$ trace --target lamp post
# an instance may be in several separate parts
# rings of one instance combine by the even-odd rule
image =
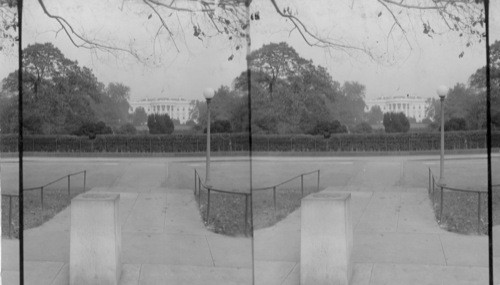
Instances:
[[[215,91],[211,88],[206,88],[203,93],[204,96],[207,102],[207,139],[206,160],[206,174],[205,185],[210,188],[210,134],[210,102],[213,97],[215,93]]]
[[[440,158],[440,171],[439,184],[441,185],[445,185],[444,172],[444,99],[448,92],[448,88],[447,87],[442,85],[443,86],[438,87],[437,92],[439,96],[441,104],[440,103],[441,115],[441,141],[440,145],[441,149]]]

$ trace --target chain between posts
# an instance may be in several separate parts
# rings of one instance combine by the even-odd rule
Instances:
[[[245,195],[245,234],[247,234],[248,228],[248,214],[249,200],[251,193],[246,193],[217,189],[210,187],[206,186],[201,182],[201,178],[199,174],[195,168],[194,171],[194,178],[195,196],[198,190],[198,197],[201,197],[201,193],[202,185],[207,191],[207,202],[206,219],[208,223],[210,215],[211,199],[211,193],[214,192],[237,195]],[[285,181],[280,183],[273,186],[262,188],[254,188],[250,191],[256,191],[272,189],[273,191],[273,203],[275,215],[277,210],[277,204],[276,191],[277,187],[287,183],[300,177],[301,179],[301,192],[303,197],[304,192],[304,188],[303,184],[304,176],[310,174],[317,173],[317,188],[319,191],[320,181],[320,170],[316,170],[311,172],[303,173]],[[198,180],[198,183],[195,181]]]
[[[481,200],[482,194],[489,194],[486,192],[475,190],[463,189],[448,187],[444,185],[437,183],[434,176],[429,167],[429,194],[431,195],[431,199],[434,206],[436,206],[434,199],[434,195],[436,184],[440,190],[439,196],[440,194],[439,211],[439,220],[441,223],[443,219],[444,203],[444,190],[460,192],[465,192],[471,195],[477,192],[477,233],[481,235]],[[500,185],[492,185],[492,187],[496,187],[500,186]]]

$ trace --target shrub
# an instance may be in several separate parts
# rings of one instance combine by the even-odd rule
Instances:
[[[129,123],[123,125],[118,128],[116,132],[117,134],[134,135],[138,132],[137,131],[134,125]]]
[[[317,123],[310,133],[310,134],[315,135],[322,135],[326,138],[329,138],[331,134],[340,133],[347,133],[347,128],[346,126],[341,124],[338,120],[333,120],[335,121],[322,121]]]
[[[444,126],[444,130],[447,131],[462,131],[467,129],[467,124],[465,119],[463,118],[452,118],[445,122]]]
[[[97,136],[95,135],[108,134],[112,134],[112,129],[108,126],[106,126],[104,122],[101,121],[97,123],[86,123],[80,126],[80,128],[76,130],[73,134],[79,136],[87,136],[92,139],[93,139]]]
[[[385,128],[385,132],[388,133],[406,133],[410,129],[410,125],[409,121],[406,116],[402,112],[398,113],[395,113],[392,112],[384,114],[383,124]]]
[[[174,130],[174,125],[168,114],[152,114],[148,116],[147,126],[148,125],[150,135],[151,134],[171,134]]]
[[[276,135],[252,134],[251,138],[252,142],[251,147],[252,151],[296,151],[307,152],[312,151],[369,151],[373,152],[384,151],[434,151],[440,149],[440,132],[429,132],[427,133],[395,133],[391,134],[383,133],[359,134],[332,134],[330,138],[325,139],[321,136],[301,135]],[[99,135],[94,140],[84,136],[36,135],[25,135],[23,139],[24,145],[24,151],[45,152],[145,152],[151,153],[160,152],[168,153],[173,152],[204,152],[206,147],[206,135],[200,134],[189,133],[184,134],[156,135]],[[458,132],[445,132],[445,148],[449,150],[456,149],[486,149],[486,131],[458,131]],[[248,133],[233,133],[229,134],[211,134],[211,150],[215,152],[222,151],[250,151],[250,137]],[[0,135],[0,152],[16,152],[18,145],[17,135]],[[492,133],[492,148],[500,148],[500,132],[496,131]]]
[[[354,133],[372,133],[372,128],[370,124],[366,122],[362,122],[354,127],[352,131]]]
[[[210,132],[213,133],[231,133],[232,129],[231,124],[228,120],[217,120],[211,124],[210,128]],[[204,130],[204,133],[206,133],[206,127]]]

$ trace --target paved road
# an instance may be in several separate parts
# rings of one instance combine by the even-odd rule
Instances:
[[[439,170],[439,160],[437,156],[372,157],[342,157],[290,157],[254,157],[251,164],[246,157],[214,158],[212,165],[212,179],[216,185],[223,188],[248,189],[250,182],[250,166],[253,187],[260,187],[275,184],[301,173],[317,169],[321,169],[321,183],[323,188],[331,186],[348,186],[362,188],[375,186],[400,187],[425,187],[427,182],[428,167],[438,176]],[[204,158],[45,158],[37,157],[24,159],[24,186],[29,187],[41,185],[72,172],[88,169],[88,187],[103,187],[120,186],[117,182],[126,185],[137,178],[148,183],[175,188],[193,188],[193,168],[197,169],[201,175],[205,175]],[[465,187],[474,187],[478,185],[485,185],[487,174],[486,159],[485,155],[456,155],[447,157],[445,173],[450,183]],[[2,193],[16,192],[18,185],[18,165],[15,158],[1,158],[0,163],[0,172]],[[493,169],[500,169],[500,156],[496,155],[493,160]],[[500,183],[500,175],[493,175],[494,183]],[[163,171],[164,175],[158,177],[154,176]]]

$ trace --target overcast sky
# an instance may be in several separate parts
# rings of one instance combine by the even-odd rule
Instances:
[[[377,3],[368,5],[366,1],[338,0],[288,1],[292,7],[297,7],[299,15],[311,29],[324,36],[368,47],[375,53],[383,53],[388,46],[389,50],[382,60],[374,61],[361,53],[332,50],[310,47],[302,40],[297,32],[290,33],[290,24],[278,17],[267,0],[253,0],[252,9],[260,12],[261,20],[252,22],[251,31],[252,49],[258,49],[265,43],[285,41],[295,48],[301,56],[327,68],[335,81],[354,80],[366,85],[366,98],[409,94],[424,97],[436,96],[435,89],[440,85],[452,86],[459,81],[465,83],[470,75],[478,68],[485,65],[484,44],[476,44],[469,48],[464,48],[465,43],[451,34],[430,38],[421,33],[421,23],[417,21],[414,30],[407,30],[409,45],[398,31],[393,33],[394,41],[386,42],[388,29],[392,23],[390,17],[376,17],[380,11],[386,13]],[[46,0],[47,8],[55,13],[65,14],[78,30],[101,39],[126,46],[131,45],[140,49],[151,50],[154,45],[157,63],[161,62],[161,66],[144,65],[124,55],[118,57],[74,47],[61,31],[56,36],[57,24],[42,13],[37,1],[25,1],[23,45],[35,43],[51,42],[62,51],[65,56],[91,68],[101,82],[121,82],[131,87],[131,99],[141,99],[147,97],[182,97],[188,99],[202,99],[202,92],[205,87],[217,88],[221,85],[230,85],[233,79],[246,69],[245,49],[231,49],[226,38],[215,38],[203,41],[192,36],[192,26],[187,18],[178,20],[186,30],[175,30],[178,52],[167,36],[161,44],[152,45],[151,37],[156,33],[157,19],[147,20],[149,12],[132,1],[123,1],[78,0],[66,1]],[[17,62],[14,56],[3,55],[0,59],[0,79],[16,68]],[[500,38],[500,23],[492,16],[490,42]],[[500,15],[500,1],[492,1],[491,15]],[[228,62],[228,57],[233,54],[233,60]],[[457,56],[465,50],[463,58]]]

